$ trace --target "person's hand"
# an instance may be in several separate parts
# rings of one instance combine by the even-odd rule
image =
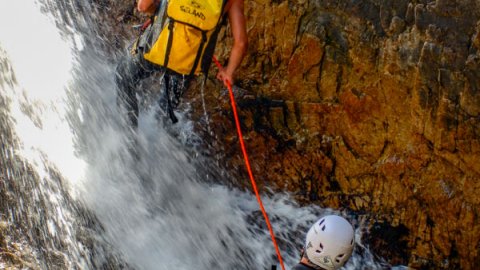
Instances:
[[[218,72],[217,75],[217,79],[223,82],[223,83],[227,88],[230,83],[230,86],[232,86],[234,81],[232,73],[227,71],[225,68],[221,68]]]
[[[154,14],[157,8],[160,3],[160,0],[138,0],[137,3],[137,8],[139,12],[146,14],[150,16]]]

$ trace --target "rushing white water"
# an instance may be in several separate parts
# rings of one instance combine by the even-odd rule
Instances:
[[[0,1],[0,44],[10,60],[18,82],[15,87],[6,89],[12,102],[11,116],[15,121],[16,132],[21,141],[21,153],[35,167],[42,178],[48,179],[47,165],[53,165],[64,176],[77,200],[85,203],[105,228],[102,236],[116,251],[120,252],[127,263],[136,269],[267,269],[276,262],[274,250],[254,196],[250,193],[203,181],[194,162],[181,143],[156,122],[153,111],[147,110],[142,113],[138,133],[139,160],[133,158],[128,148],[132,136],[121,120],[122,111],[117,110],[114,77],[116,59],[110,59],[96,47],[79,46],[78,39],[96,39],[92,33],[79,33],[75,36],[64,35],[55,25],[54,19],[40,12],[40,7],[31,0]],[[297,262],[304,235],[308,226],[327,211],[316,207],[298,207],[286,193],[262,198],[270,216],[288,269]],[[62,223],[70,234],[65,236],[75,245],[75,233],[71,223],[75,222],[61,204],[62,198],[48,189],[52,201],[56,201],[61,222],[49,223],[48,228],[55,234],[55,224]],[[345,268],[349,269],[366,268],[371,269],[379,267],[366,249],[366,255],[355,255]],[[175,127],[176,133],[188,137],[193,135],[189,121],[184,119]],[[4,27],[17,21],[18,13],[22,15],[22,22],[12,27]],[[89,265],[82,263],[85,270]],[[48,1],[55,7],[55,1]]]

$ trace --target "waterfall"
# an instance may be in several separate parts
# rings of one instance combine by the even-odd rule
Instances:
[[[0,2],[0,71],[2,130],[2,180],[7,182],[0,188],[15,203],[6,203],[1,218],[8,230],[0,231],[8,236],[11,252],[17,255],[10,263],[41,269],[206,269],[269,269],[276,261],[275,252],[253,193],[225,186],[225,179],[206,179],[191,145],[184,142],[196,136],[188,119],[184,115],[176,127],[166,127],[156,119],[155,106],[148,106],[141,112],[138,130],[133,132],[124,123],[121,110],[116,107],[115,72],[116,54],[107,52],[95,30],[100,20],[91,1],[39,1],[18,0]],[[309,225],[322,215],[333,211],[313,206],[301,207],[287,193],[262,196],[288,269],[298,262],[300,248]],[[382,264],[359,242],[357,250],[345,269],[380,268]],[[357,219],[357,242],[362,234],[361,221]],[[15,226],[20,226],[21,234],[13,232]],[[132,147],[136,147],[137,155],[132,155]],[[0,261],[0,268],[8,261]]]

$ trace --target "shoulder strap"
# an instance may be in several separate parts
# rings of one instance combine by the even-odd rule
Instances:
[[[172,19],[170,19],[168,23],[168,28],[169,32],[168,37],[166,48],[165,57],[163,66],[168,68],[169,57],[170,55],[173,39],[173,34],[172,34],[175,21]]]
[[[226,25],[228,14],[224,13],[218,23],[211,36],[209,41],[206,46],[201,63],[201,69],[204,74],[205,74],[205,79],[208,75],[208,71],[213,59],[215,49],[218,37],[218,35],[222,27],[222,26]],[[224,0],[222,6],[222,13],[225,8],[228,1],[229,0]]]

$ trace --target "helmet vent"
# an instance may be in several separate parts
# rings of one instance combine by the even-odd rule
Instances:
[[[320,227],[323,223],[324,223],[325,219],[322,219],[319,224]]]
[[[351,244],[352,246],[354,242],[354,239],[352,237]]]
[[[324,248],[322,243],[321,242],[319,246],[320,248],[321,249],[317,249],[316,252],[318,253],[322,253],[322,252]]]
[[[324,231],[325,231],[326,227],[326,225],[324,225],[321,230]]]
[[[340,260],[346,255],[344,254],[339,254],[335,259],[336,262],[339,263],[340,263]]]

